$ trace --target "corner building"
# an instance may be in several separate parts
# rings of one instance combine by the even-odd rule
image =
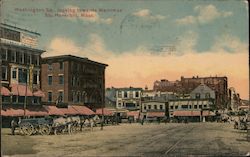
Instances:
[[[92,109],[100,108],[104,106],[105,96],[105,68],[109,65],[105,64],[96,62],[85,58],[69,55],[64,55],[60,56],[48,57],[42,59],[42,89],[45,93],[45,96],[42,100],[44,104],[55,104],[59,97],[62,102],[66,103],[69,105],[84,105]]]

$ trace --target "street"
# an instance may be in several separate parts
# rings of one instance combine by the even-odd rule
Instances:
[[[102,132],[97,126],[92,132],[89,130],[71,135],[53,135],[45,136],[37,135],[31,136],[9,135],[11,129],[4,129],[2,133],[3,139],[3,155],[26,156],[185,156],[189,155],[198,156],[202,155],[217,156],[242,156],[250,152],[250,142],[246,142],[246,132],[242,130],[237,130],[233,129],[233,124],[225,123],[190,123],[186,124],[180,123],[155,124],[157,123],[141,125],[137,123],[133,124],[121,124],[117,126],[106,126]]]

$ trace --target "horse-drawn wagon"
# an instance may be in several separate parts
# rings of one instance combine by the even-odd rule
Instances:
[[[27,119],[21,119],[19,123],[19,129],[21,134],[26,135],[30,135],[39,133],[43,135],[47,135],[50,134],[52,127],[52,119],[42,118],[31,118]]]

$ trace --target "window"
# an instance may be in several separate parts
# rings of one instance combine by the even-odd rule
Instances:
[[[202,108],[202,105],[199,105],[199,108]]]
[[[16,79],[17,71],[16,67],[15,69],[14,67],[12,70],[12,79]]]
[[[194,105],[194,109],[197,109],[197,105]]]
[[[139,96],[139,92],[137,90],[135,93],[135,97],[138,98]]]
[[[170,109],[173,109],[173,106],[170,106]]]
[[[148,105],[148,109],[150,110],[151,109],[151,105]]]
[[[133,92],[131,90],[129,93],[129,97],[132,98],[133,98]]]
[[[35,70],[34,69],[33,76],[33,84],[37,84],[38,72]]]
[[[60,85],[64,84],[64,77],[65,76],[61,75],[59,77],[59,84],[62,84]]]
[[[52,76],[48,76],[48,85],[52,85]]]
[[[78,91],[77,96],[77,102],[80,102],[80,93]]]
[[[38,99],[39,98],[35,97],[33,99],[33,104],[38,104]]]
[[[205,96],[205,98],[210,98],[210,93],[206,93]]]
[[[144,110],[146,110],[146,106],[144,106]]]
[[[19,62],[22,64],[24,64],[24,53],[22,52],[20,52],[19,57]]]
[[[163,105],[160,105],[160,110],[164,109],[163,108]]]
[[[48,92],[48,102],[52,102],[52,92]]]
[[[7,50],[5,49],[1,49],[1,56],[2,60],[7,60]]]
[[[200,93],[196,93],[195,97],[197,98],[195,99],[200,99]]]
[[[16,62],[16,51],[12,51],[11,54],[11,62]]]
[[[7,80],[7,67],[6,66],[2,66],[2,80]]]
[[[48,63],[48,70],[52,70],[53,68],[52,67],[52,63]]]
[[[18,96],[18,102],[20,103],[24,103],[25,99],[25,96]]]
[[[127,98],[128,96],[128,94],[125,90],[124,94],[124,98]]]
[[[204,108],[207,108],[207,105],[204,105]]]
[[[118,103],[118,107],[121,107],[121,103]]]
[[[60,100],[60,102],[63,102],[64,98],[64,96],[63,91],[59,91],[58,100]]]
[[[65,67],[64,66],[63,62],[60,62],[59,65],[60,70],[61,70]]]
[[[154,105],[154,109],[157,110],[157,105]]]
[[[174,109],[178,109],[178,105],[174,107],[176,108]]]
[[[189,105],[189,109],[193,108],[192,107],[192,105]]]
[[[118,91],[118,98],[121,98],[122,96],[122,95],[121,91]]]
[[[75,86],[77,82],[77,78],[74,76],[73,75],[71,82],[72,80],[71,84],[72,82],[72,86]]]
[[[188,109],[188,105],[182,105],[182,107],[181,105],[182,109]]]
[[[18,82],[21,83],[26,83],[27,81],[27,69],[25,69],[19,68],[18,71]]]
[[[32,64],[32,56],[29,54],[26,55],[27,59],[27,64]]]

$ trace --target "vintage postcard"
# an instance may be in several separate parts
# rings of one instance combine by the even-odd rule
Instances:
[[[0,67],[1,147],[1,156],[29,157],[38,156],[58,157],[113,156],[226,156],[250,156],[250,115],[249,92],[249,12],[248,1],[242,0],[90,0],[0,0]]]

